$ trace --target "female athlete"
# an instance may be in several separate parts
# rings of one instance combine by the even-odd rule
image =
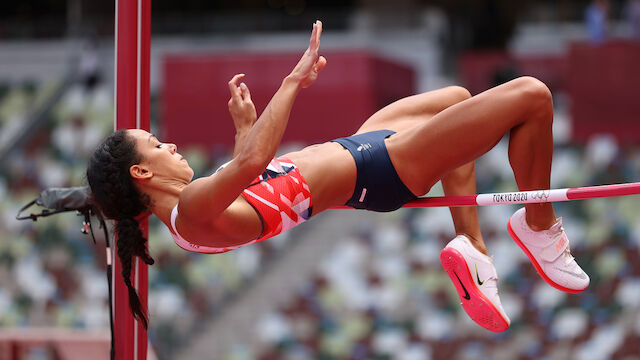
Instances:
[[[140,256],[148,265],[153,263],[138,225],[137,218],[152,212],[169,228],[176,243],[186,250],[207,253],[220,253],[274,236],[333,206],[346,204],[354,208],[378,211],[392,211],[429,190],[437,181],[442,180],[446,196],[475,194],[474,160],[492,148],[506,132],[510,132],[509,161],[520,190],[549,189],[553,147],[552,136],[552,98],[547,86],[534,78],[522,77],[472,97],[463,87],[450,87],[401,99],[383,108],[367,119],[354,135],[315,145],[274,158],[296,96],[302,89],[311,86],[327,63],[325,58],[318,55],[322,23],[314,23],[309,46],[294,69],[284,80],[259,119],[241,73],[229,81],[231,97],[228,105],[237,131],[233,159],[210,176],[192,180],[193,172],[174,144],[160,142],[154,135],[142,130],[120,130],[108,137],[96,150],[89,163],[87,175],[95,202],[106,217],[117,220],[118,254],[123,265],[122,275],[129,289],[130,304],[135,317],[147,324],[146,317],[130,279],[132,256]],[[457,290],[464,308],[474,321],[491,331],[505,331],[510,323],[498,297],[496,272],[484,245],[475,208],[450,208],[457,236],[441,252],[441,262]],[[552,286],[568,292],[580,292],[588,286],[589,279],[570,254],[568,241],[550,203],[526,205],[512,216],[508,224],[510,234],[531,260],[539,274]]]

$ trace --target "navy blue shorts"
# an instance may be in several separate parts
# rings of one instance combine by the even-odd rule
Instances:
[[[379,130],[371,132],[331,140],[340,144],[351,153],[356,163],[357,169],[357,175],[356,184],[353,195],[346,205],[357,209],[363,209],[381,212],[394,211],[416,197],[405,185],[399,177],[392,163],[383,140],[396,132],[389,130]]]

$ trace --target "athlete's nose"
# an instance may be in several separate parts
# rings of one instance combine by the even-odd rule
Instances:
[[[169,143],[170,150],[172,154],[175,154],[177,151],[177,146],[175,144],[171,143],[170,145]]]

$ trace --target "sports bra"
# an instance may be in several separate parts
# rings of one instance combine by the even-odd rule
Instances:
[[[265,170],[241,194],[254,208],[260,217],[262,226],[261,234],[255,239],[239,245],[218,248],[193,244],[184,239],[177,230],[175,220],[178,214],[177,204],[173,209],[171,216],[171,225],[173,229],[172,237],[178,246],[188,251],[211,254],[225,252],[275,236],[309,219],[312,215],[312,200],[308,185],[302,176],[299,170],[291,160],[285,157],[273,158]],[[217,173],[231,162],[227,162],[216,170]]]

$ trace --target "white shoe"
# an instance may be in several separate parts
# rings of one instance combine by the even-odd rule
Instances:
[[[490,331],[499,332],[507,330],[510,324],[510,320],[504,311],[498,295],[497,284],[498,276],[490,258],[479,251],[474,247],[466,236],[458,235],[447,244],[445,248],[441,251],[440,260],[443,267],[451,279],[460,297],[462,306],[470,317],[481,326]]]
[[[569,242],[562,226],[562,217],[548,230],[535,231],[530,228],[526,221],[525,208],[522,208],[512,215],[508,223],[508,231],[516,243],[520,246],[531,261],[539,275],[552,286],[560,290],[571,293],[577,293],[586,289],[590,282],[589,276],[582,270],[570,253]]]

